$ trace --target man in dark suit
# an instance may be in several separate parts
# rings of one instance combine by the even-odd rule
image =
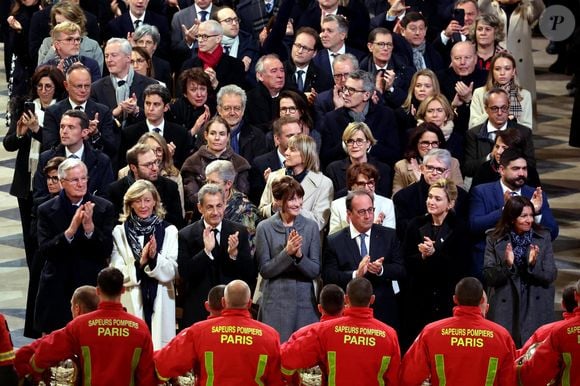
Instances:
[[[123,208],[124,196],[132,183],[139,179],[146,179],[155,185],[166,213],[165,220],[178,228],[183,227],[183,212],[180,195],[178,189],[177,183],[166,177],[160,175],[160,164],[153,149],[148,144],[135,144],[127,153],[127,160],[130,170],[127,176],[109,184],[101,193],[102,196],[113,203],[117,217],[123,213]]]
[[[501,217],[505,201],[513,195],[519,195],[529,198],[534,206],[535,221],[550,230],[552,241],[558,236],[559,228],[550,208],[547,197],[540,187],[534,187],[526,185],[528,171],[526,157],[517,147],[505,149],[500,158],[499,172],[501,176],[500,180],[475,186],[470,193],[469,216],[470,229],[475,239],[475,244],[473,250],[473,267],[474,273],[481,277],[485,247],[485,232],[496,225]]]
[[[426,202],[428,195],[429,187],[438,180],[442,178],[449,178],[451,165],[451,154],[446,149],[432,149],[428,154],[424,156],[421,168],[421,177],[418,181],[398,191],[393,197],[393,202],[395,206],[396,219],[397,223],[396,227],[399,238],[403,241],[408,224],[413,218],[427,214]],[[458,216],[463,220],[467,220],[467,192],[458,186],[458,196],[454,208]]]
[[[42,131],[42,149],[47,150],[60,144],[60,126],[61,118],[64,112],[71,109],[84,111],[90,120],[89,125],[89,132],[86,140],[90,142],[93,147],[101,150],[107,154],[111,160],[116,160],[120,142],[120,131],[114,123],[110,109],[106,106],[89,99],[91,91],[91,76],[87,68],[80,63],[75,63],[69,68],[64,84],[69,97],[51,106],[46,111]]]
[[[273,122],[273,135],[276,148],[269,152],[255,158],[252,163],[252,167],[250,171],[251,188],[250,197],[254,203],[259,204],[260,199],[270,172],[277,170],[284,167],[285,155],[287,148],[289,139],[293,136],[302,133],[302,129],[298,121],[294,118],[286,116],[282,116]]]
[[[374,215],[373,198],[371,194],[363,190],[356,190],[349,193],[346,199],[347,216],[351,225],[342,230],[330,235],[324,251],[322,273],[323,281],[327,284],[336,284],[345,289],[348,282],[354,278],[363,277],[371,281],[376,299],[374,306],[374,317],[395,328],[399,328],[398,310],[395,296],[399,291],[397,280],[405,278],[405,271],[402,258],[399,254],[399,243],[394,230],[374,223]]]
[[[72,318],[70,300],[75,289],[83,285],[96,285],[97,275],[101,269],[105,268],[113,248],[112,233],[115,221],[115,214],[111,203],[88,192],[89,173],[84,163],[78,159],[67,159],[58,167],[58,173],[63,190],[59,195],[38,207],[38,230],[39,252],[46,260],[40,279],[38,296],[36,300],[35,323],[36,330],[46,333],[64,327]]]
[[[92,148],[89,143],[82,140],[89,136],[89,120],[87,116],[84,112],[77,110],[69,110],[63,113],[59,124],[60,130],[60,144],[41,153],[39,160],[38,167],[33,180],[33,196],[35,199],[48,195],[48,190],[46,182],[46,177],[43,170],[47,162],[55,156],[61,156],[67,158],[79,159],[83,161],[88,171],[89,180],[88,183],[88,191],[92,194],[104,188],[114,180],[113,172],[111,166],[111,162],[108,156],[100,151]]]
[[[175,62],[181,64],[186,59],[191,57],[194,49],[198,47],[195,40],[198,32],[199,24],[204,21],[214,18],[219,7],[213,5],[211,0],[195,0],[194,4],[177,12],[173,16],[171,23],[171,51],[176,54]]]
[[[161,40],[158,47],[159,53],[162,57],[169,57],[170,37],[170,32],[168,23],[166,17],[146,9],[150,0],[128,0],[129,7],[128,11],[124,12],[119,16],[111,20],[106,27],[106,40],[114,37],[121,38],[127,38],[128,35],[133,33],[140,25],[145,24],[153,25],[157,27],[161,36]]]
[[[155,132],[162,136],[173,151],[173,161],[177,168],[180,168],[185,159],[188,155],[189,143],[190,139],[186,130],[183,126],[168,121],[164,119],[164,113],[168,111],[171,97],[167,88],[159,84],[151,84],[144,91],[144,110],[145,120],[127,127],[123,130],[122,136],[120,156],[126,155],[127,150],[136,144],[142,135],[148,132]],[[126,163],[122,161],[122,166]]]
[[[185,286],[183,315],[180,328],[185,328],[196,322],[207,318],[208,313],[204,306],[209,290],[216,285],[228,283],[233,280],[238,279],[246,281],[253,288],[256,281],[256,268],[250,252],[247,230],[241,225],[223,219],[226,206],[224,192],[220,186],[212,184],[206,184],[199,191],[198,211],[202,214],[202,219],[182,229],[178,234],[179,242],[178,267],[180,276]]]
[[[347,125],[353,121],[362,121],[368,125],[377,142],[371,149],[370,154],[391,166],[401,158],[400,142],[394,113],[390,108],[381,103],[375,104],[371,99],[375,89],[375,82],[370,74],[360,69],[351,73],[346,80],[342,95],[345,106],[325,114],[324,118],[318,125],[322,138],[321,160],[324,165],[336,160],[343,159],[345,154],[342,145],[342,134]]]
[[[109,107],[112,111],[112,113],[118,127],[123,127],[144,119],[144,115],[141,112],[144,106],[143,91],[148,85],[157,83],[155,80],[141,75],[135,72],[131,66],[131,57],[132,47],[128,40],[119,38],[110,38],[105,47],[105,60],[110,76],[102,78],[91,86],[91,95],[92,99]]]

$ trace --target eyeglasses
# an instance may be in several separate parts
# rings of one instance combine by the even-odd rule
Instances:
[[[241,113],[242,111],[242,106],[220,106],[220,108],[224,111],[229,113],[230,112]]]
[[[363,181],[356,181],[355,184],[356,186],[363,187],[369,187],[371,188],[375,186],[375,180],[373,179],[369,179],[371,180]]]
[[[44,90],[49,91],[53,90],[55,86],[51,84],[37,84],[36,87],[37,90],[40,91]]]
[[[138,165],[149,169],[153,169],[160,166],[160,161],[156,160],[155,161],[147,162],[149,163],[140,164]]]
[[[345,95],[346,94],[362,93],[366,92],[366,90],[358,90],[354,88],[346,86],[343,86],[342,91]]]
[[[91,85],[89,84],[80,84],[76,85],[72,85],[70,86],[76,90],[87,90],[91,88]]]
[[[335,81],[338,81],[342,79],[347,79],[347,77],[351,74],[349,73],[336,73],[333,75],[333,79],[334,77]]]
[[[83,177],[71,179],[63,178],[61,180],[74,184],[78,184],[80,183],[84,184],[88,181],[89,177],[87,176],[85,176]]]
[[[239,24],[240,20],[238,17],[232,17],[221,20],[220,22],[223,22],[229,25],[234,24]]]
[[[429,165],[425,165],[425,168],[427,172],[440,175],[446,172],[448,170],[445,168],[437,167]]]
[[[211,37],[221,36],[218,34],[210,35],[204,34],[202,35],[197,35],[197,40],[202,41],[206,41]]]
[[[46,176],[46,178],[47,182],[55,184],[59,182],[59,177],[57,176]]]
[[[433,142],[427,141],[420,141],[419,144],[422,147],[429,147],[438,148],[439,146],[439,141],[431,141]]]
[[[293,46],[299,51],[312,52],[316,49],[308,47],[307,47],[298,43],[294,43]]]
[[[162,156],[163,154],[163,149],[160,147],[156,147],[152,149],[157,156]]]
[[[488,106],[488,109],[497,114],[500,111],[504,113],[507,113],[509,110],[509,106],[505,105],[501,106]]]
[[[142,64],[146,62],[146,60],[142,58],[138,58],[140,59],[131,60],[131,65],[140,64]]]
[[[371,208],[357,210],[356,213],[361,216],[363,216],[366,214],[373,215],[375,211],[375,208],[373,207],[369,207]]]
[[[295,107],[280,107],[280,113],[289,114],[295,114],[297,112],[297,108]]]
[[[68,44],[75,42],[73,43],[78,43],[80,44],[83,40],[83,38],[81,37],[69,37],[65,39],[58,39],[59,42],[63,42],[70,43]]]
[[[358,146],[362,146],[368,142],[368,140],[360,138],[356,139],[349,139],[345,141],[346,145],[350,147],[353,147],[354,145]]]
[[[389,49],[393,49],[394,46],[393,43],[389,42],[373,42],[373,45],[375,45],[379,47],[381,49],[385,49],[385,48]]]

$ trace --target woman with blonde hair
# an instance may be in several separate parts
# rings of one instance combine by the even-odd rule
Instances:
[[[118,268],[125,276],[124,285],[125,289],[121,301],[128,312],[143,319],[149,327],[153,341],[154,349],[159,350],[175,336],[175,293],[173,281],[177,275],[178,232],[176,227],[164,221],[165,213],[155,186],[149,181],[141,179],[134,182],[124,195],[123,213],[120,217],[121,224],[116,226],[113,231],[113,249],[110,266]]]

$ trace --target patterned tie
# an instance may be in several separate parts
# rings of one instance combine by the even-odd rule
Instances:
[[[201,21],[202,22],[206,21],[207,20],[208,12],[209,11],[200,11]]]
[[[272,12],[273,8],[273,0],[272,2],[266,3],[265,4],[265,10],[267,14],[270,14]]]
[[[137,30],[142,22],[142,21],[138,19],[134,21],[134,29]]]
[[[303,92],[304,90],[304,82],[302,76],[302,75],[306,72],[302,70],[298,70],[297,72],[296,70],[296,81],[297,87],[300,92]]]
[[[367,247],[365,243],[366,234],[362,233],[358,236],[360,237],[361,248],[361,258],[363,258],[368,255]]]

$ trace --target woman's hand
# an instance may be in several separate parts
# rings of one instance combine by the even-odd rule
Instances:
[[[192,137],[194,137],[199,134],[201,130],[207,121],[208,121],[211,114],[209,108],[207,104],[204,104],[204,113],[201,114],[197,119],[194,125],[191,129],[190,132]]]
[[[157,247],[156,240],[153,234],[152,236],[151,234],[149,242],[146,244],[149,244],[149,255],[148,255],[150,259],[155,259],[157,254]]]
[[[537,261],[537,257],[539,253],[539,247],[536,245],[531,243],[529,251],[528,264],[529,266],[533,267]]]
[[[514,260],[514,255],[511,243],[508,243],[506,247],[505,255],[504,258],[507,266],[510,268],[513,266]]]
[[[298,233],[294,228],[290,233],[287,242],[286,249],[287,253],[291,256],[296,256],[297,258],[301,258],[302,256],[301,247],[303,238]]]
[[[434,243],[429,237],[425,236],[424,237],[424,242],[419,244],[418,245],[418,250],[419,250],[421,254],[423,259],[425,259],[430,256],[432,256],[435,252]]]
[[[22,26],[20,22],[13,16],[9,16],[7,19],[7,22],[10,28],[11,28],[17,32],[21,32],[22,30]]]

